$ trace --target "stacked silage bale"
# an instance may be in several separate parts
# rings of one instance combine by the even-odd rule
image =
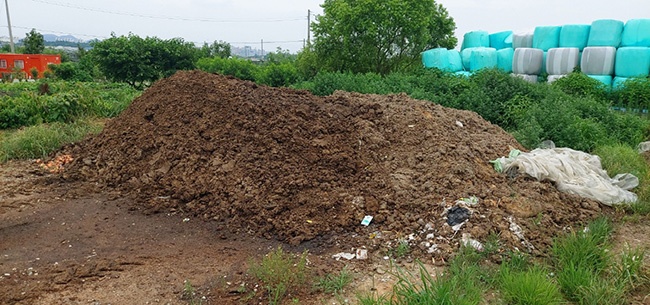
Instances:
[[[548,50],[545,67],[548,74],[548,83],[552,82],[572,72],[580,63],[581,53],[587,44],[591,25],[571,24],[561,26],[558,44],[559,48],[552,48]]]
[[[535,28],[533,39],[533,48],[540,49],[544,52],[543,55],[542,73],[547,73],[546,69],[546,65],[547,53],[550,49],[559,47],[559,40],[561,28],[560,26],[539,26]]]
[[[460,52],[464,69],[472,73],[484,68],[493,68],[497,67],[497,49],[490,47],[490,35],[485,31],[473,31],[465,34],[462,46],[461,52]]]
[[[538,77],[542,71],[544,53],[541,49],[520,47],[514,49],[512,68],[514,76],[521,78],[532,83],[536,83],[538,81]]]
[[[617,56],[617,49],[621,43],[622,35],[624,24],[622,21],[609,19],[603,19],[592,22],[587,45],[583,52],[580,65],[582,72],[595,79],[603,83],[607,88],[611,88],[614,72],[614,68]]]
[[[621,47],[618,48],[615,64],[615,77],[613,81],[613,87],[618,88],[628,79],[634,77],[647,77],[650,72],[650,19],[632,19],[627,21],[623,29],[621,37]]]
[[[514,54],[513,41],[513,31],[503,31],[501,32],[493,33],[489,35],[490,47],[496,49],[497,61],[497,68],[508,73],[512,73],[512,62]]]
[[[462,71],[463,67],[461,58],[460,54],[458,50],[449,50],[445,48],[436,48],[425,51],[421,53],[422,61],[425,68],[436,68],[444,71],[451,72],[455,72]]]

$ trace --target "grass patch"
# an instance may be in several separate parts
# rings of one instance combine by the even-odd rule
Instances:
[[[71,123],[60,123],[58,122],[27,127],[11,131],[3,131],[0,135],[0,163],[13,159],[25,159],[44,158],[50,153],[58,149],[65,144],[72,143],[79,141],[89,134],[97,134],[103,129],[103,123],[99,121],[81,120]]]
[[[304,286],[306,282],[307,265],[307,253],[305,252],[298,256],[284,252],[280,246],[276,250],[266,255],[259,264],[251,264],[250,273],[263,283],[263,287],[267,291],[270,304],[279,304],[287,293],[293,290]]]
[[[518,305],[539,305],[562,304],[564,300],[557,285],[548,276],[548,272],[544,269],[540,267],[533,267],[524,271],[519,271],[511,269],[505,262],[500,270],[498,283],[502,295],[507,304]]]
[[[644,251],[638,249],[632,250],[627,249],[620,256],[619,262],[614,260],[610,248],[609,238],[613,230],[611,223],[605,217],[594,220],[583,232],[574,232],[557,239],[554,243],[552,250],[558,283],[566,298],[578,304],[627,304],[626,296],[638,285],[642,284],[641,275],[642,260],[645,255]]]
[[[346,265],[338,274],[328,274],[324,277],[317,279],[315,284],[315,288],[326,293],[331,293],[336,294],[342,291],[344,287],[351,283],[353,279],[353,275],[348,269]]]
[[[624,144],[610,145],[598,147],[593,153],[600,157],[603,168],[607,171],[610,176],[623,173],[630,173],[639,178],[639,186],[632,190],[638,195],[638,202],[626,205],[626,209],[630,212],[637,214],[645,215],[650,214],[650,170],[648,164],[642,155],[638,153],[636,149]]]

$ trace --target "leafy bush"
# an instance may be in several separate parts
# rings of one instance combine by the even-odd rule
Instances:
[[[597,100],[606,100],[608,95],[608,90],[603,83],[579,72],[572,72],[572,73],[553,82],[550,86],[555,89],[557,89],[569,95],[576,97],[590,97]]]
[[[277,64],[269,64],[261,68],[260,75],[258,78],[258,82],[267,85],[275,87],[287,87],[297,82],[299,77],[298,72],[294,64],[288,63],[279,63]]]
[[[29,126],[41,123],[62,122],[71,122],[79,118],[87,116],[106,117],[111,117],[115,116],[125,109],[140,92],[133,89],[125,84],[85,83],[55,81],[55,82],[16,83],[6,84],[0,84],[0,92],[5,93],[0,96],[0,129],[18,128],[24,126]],[[41,92],[44,84],[48,84],[46,92]]]
[[[630,78],[624,82],[622,87],[613,91],[613,105],[638,112],[650,109],[650,79],[646,78]]]
[[[196,64],[198,69],[211,73],[216,73],[233,76],[243,80],[255,81],[259,73],[260,67],[256,65],[249,60],[245,59],[229,58],[220,58],[200,58]]]

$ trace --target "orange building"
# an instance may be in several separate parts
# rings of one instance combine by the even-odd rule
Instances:
[[[38,78],[43,77],[43,73],[47,70],[49,64],[61,64],[61,57],[58,55],[34,54],[16,54],[2,53],[0,56],[0,72],[4,78],[14,72],[16,68],[25,73],[25,78],[33,78],[31,71],[35,68],[38,72]]]

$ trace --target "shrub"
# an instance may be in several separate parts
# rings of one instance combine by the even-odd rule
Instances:
[[[297,69],[294,64],[288,63],[280,63],[276,64],[268,64],[262,67],[258,78],[258,82],[267,85],[275,87],[287,87],[297,82],[298,78],[299,78]]]
[[[624,108],[638,112],[650,109],[650,79],[646,78],[632,78],[625,81],[622,87],[613,91],[613,103],[615,106]]]
[[[256,81],[259,74],[260,67],[256,65],[249,60],[245,59],[231,58],[221,58],[218,57],[214,58],[200,58],[196,64],[198,69],[211,73],[218,73],[224,75],[229,75],[243,80]]]
[[[572,72],[572,73],[555,81],[551,85],[552,88],[558,89],[567,94],[576,97],[589,97],[598,100],[606,100],[608,95],[608,90],[603,83],[588,76],[580,72]]]

